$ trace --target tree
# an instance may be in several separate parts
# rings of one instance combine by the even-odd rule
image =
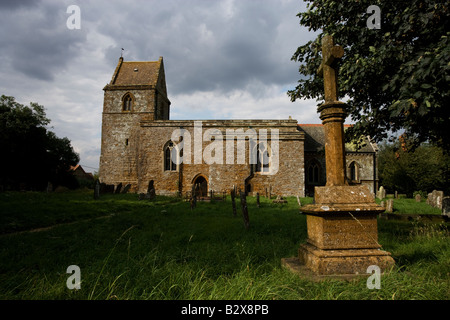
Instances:
[[[315,0],[308,4],[308,10],[299,14],[300,24],[312,30],[321,32],[316,39],[299,47],[291,59],[302,63],[299,68],[301,77],[296,88],[287,92],[292,101],[301,98],[323,100],[323,80],[315,74],[321,62],[320,49],[321,38],[325,34],[333,35],[336,43],[344,47],[345,53],[339,64],[339,86],[340,98],[347,98],[348,112],[355,125],[346,131],[346,139],[349,141],[363,135],[370,135],[374,140],[379,142],[397,132],[402,132],[407,139],[408,147],[412,149],[427,141],[450,151],[450,139],[448,133],[448,125],[450,118],[449,98],[450,66],[450,15],[448,2],[431,0],[391,1],[369,0],[335,1],[325,0]],[[381,10],[381,29],[369,29],[366,23],[372,13],[365,12],[370,5],[377,5]]]
[[[428,144],[424,144],[418,147],[413,151],[407,150],[406,145],[402,143],[398,140],[395,144],[389,144],[385,143],[380,145],[380,150],[378,156],[378,163],[380,182],[385,188],[391,192],[398,191],[401,193],[405,193],[411,196],[414,191],[423,191],[430,192],[435,189],[438,190],[443,190],[446,195],[450,192],[450,155],[444,153],[442,149]]]
[[[2,95],[0,99],[0,148],[2,152],[0,159],[0,186],[16,189],[23,188],[44,189],[48,181],[58,184],[68,180],[65,177],[71,165],[76,165],[80,157],[74,151],[68,138],[59,138],[45,127],[51,122],[46,116],[44,107],[32,102],[29,106],[25,106],[15,101],[14,97]]]

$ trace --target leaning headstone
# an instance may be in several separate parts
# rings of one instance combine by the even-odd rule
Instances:
[[[415,196],[415,201],[417,202],[421,202],[421,196],[418,192]]]
[[[122,191],[122,195],[123,194],[129,193],[128,192],[131,187],[131,184],[127,184]]]
[[[96,179],[94,187],[94,199],[97,200],[100,198],[100,191],[101,185],[98,179]]]
[[[442,201],[442,215],[447,215],[445,216],[450,217],[450,197],[444,197]]]
[[[115,194],[120,194],[122,187],[122,183],[119,183],[116,188],[115,190]]]
[[[393,199],[388,199],[386,202],[386,212],[392,213],[393,211]]]
[[[246,197],[244,192],[240,192],[241,207],[243,215],[244,223],[246,229],[248,229],[250,225],[249,222],[248,209],[246,201]]]

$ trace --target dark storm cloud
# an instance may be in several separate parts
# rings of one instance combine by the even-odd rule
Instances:
[[[58,3],[48,3],[43,6],[34,6],[26,7],[10,12],[1,10],[0,17],[3,26],[0,30],[0,45],[2,49],[0,53],[2,68],[14,72],[20,72],[31,78],[39,79],[49,81],[53,79],[56,72],[61,72],[78,52],[77,48],[85,41],[86,33],[82,30],[69,30],[66,25],[66,21],[69,16],[66,12],[67,7],[62,2]]]
[[[0,10],[12,10],[17,9],[23,7],[32,6],[36,6],[41,1],[37,0],[4,0],[0,1]]]
[[[109,48],[106,54],[108,61],[115,65],[123,47],[125,60],[155,60],[160,56],[164,57],[167,79],[171,95],[215,90],[224,93],[232,90],[245,88],[249,81],[258,81],[266,85],[283,85],[295,82],[298,74],[296,65],[289,60],[296,48],[287,49],[286,45],[293,42],[300,43],[300,26],[298,34],[286,33],[282,27],[287,23],[299,24],[296,15],[302,8],[301,2],[276,1],[272,0],[261,1],[159,1],[115,3],[115,14],[105,9],[103,18],[99,24],[98,29],[103,34],[113,36],[117,44]]]

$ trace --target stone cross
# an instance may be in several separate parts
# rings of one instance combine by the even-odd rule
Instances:
[[[324,80],[325,98],[325,102],[338,101],[337,78],[337,70],[333,66],[335,60],[343,57],[344,51],[342,47],[334,45],[334,42],[332,36],[326,35],[322,39],[322,57],[323,59],[321,64],[317,71],[319,75],[323,76]]]
[[[333,36],[325,35],[322,39],[322,54],[323,60],[318,70],[319,75],[323,76],[324,82],[325,102],[317,109],[320,114],[320,118],[324,126],[325,136],[325,153],[327,186],[347,185],[345,170],[345,153],[343,124],[346,118],[345,103],[338,101],[337,78],[337,71],[334,65],[335,60],[340,59],[344,54],[343,47],[334,45]]]

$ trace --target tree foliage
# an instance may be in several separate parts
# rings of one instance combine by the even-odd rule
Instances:
[[[392,193],[396,190],[401,193],[405,193],[412,197],[413,191],[423,191],[428,193],[434,190],[443,190],[446,195],[450,192],[450,155],[444,153],[441,148],[427,144],[424,144],[418,147],[413,151],[407,149],[406,145],[398,141],[393,144],[381,144],[378,159],[378,167],[380,180],[380,184]]]
[[[397,132],[403,132],[411,148],[419,146],[421,142],[427,141],[449,150],[450,142],[447,125],[450,119],[450,101],[449,97],[450,67],[450,16],[448,1],[424,0],[398,1],[356,0],[343,1],[315,0],[309,2],[307,11],[297,14],[300,18],[300,24],[314,31],[320,32],[316,39],[299,47],[293,56],[293,60],[301,62],[299,70],[301,77],[296,88],[287,92],[292,101],[301,98],[320,100],[324,98],[323,79],[315,75],[321,61],[321,39],[324,34],[332,34],[336,43],[344,47],[345,53],[339,64],[339,86],[340,98],[347,98],[348,112],[355,125],[346,132],[348,140],[364,135],[369,135],[378,142]],[[367,13],[367,8],[371,5],[378,5],[381,10],[381,29],[369,29],[366,24],[372,13]]]
[[[68,138],[59,138],[45,127],[51,122],[46,116],[44,107],[36,103],[30,103],[30,106],[25,106],[15,101],[14,97],[2,95],[0,99],[0,146],[2,153],[0,160],[0,186],[16,189],[20,188],[43,189],[49,181],[57,185],[62,184],[70,179],[67,173],[71,165],[76,165],[80,158],[74,151]]]

